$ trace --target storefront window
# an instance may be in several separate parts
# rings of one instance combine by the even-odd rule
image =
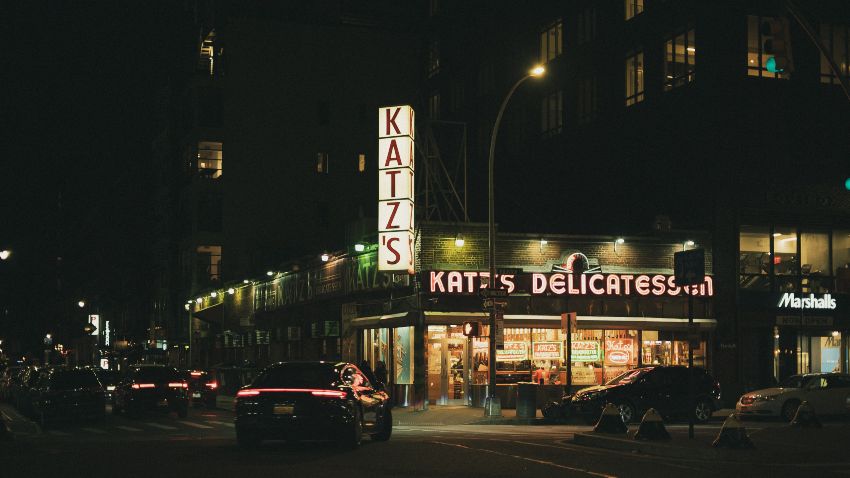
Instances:
[[[775,273],[777,277],[777,283],[778,289],[782,292],[794,292],[797,288],[797,277],[800,271],[800,263],[797,253],[797,233],[793,228],[787,227],[777,227],[773,233],[774,249],[773,261]]]
[[[850,230],[842,230],[838,231],[834,231],[832,235],[832,260],[835,279],[835,291],[841,293],[846,293],[850,292]]]
[[[829,257],[829,235],[826,233],[808,232],[800,233],[800,250],[802,281],[802,293],[824,293],[831,290],[831,271]]]
[[[364,345],[363,355],[363,359],[369,362],[369,364],[373,369],[379,360],[388,366],[391,362],[389,360],[389,329],[384,328],[378,329],[369,329],[363,331],[364,336],[363,347]]]
[[[605,332],[603,371],[603,381],[607,382],[617,376],[630,369],[636,368],[638,364],[637,337],[637,332],[633,330],[609,330]]]
[[[739,284],[741,288],[763,290],[769,290],[770,286],[769,277],[771,255],[770,250],[770,234],[768,226],[741,226],[739,240],[739,265],[740,269]]]
[[[602,383],[603,375],[603,330],[580,330],[572,334],[571,340],[572,380],[572,385],[594,385]]]
[[[688,350],[690,346],[686,333],[681,333],[650,331],[642,331],[642,361],[644,365],[675,365],[688,366]],[[693,351],[693,365],[706,368],[706,352],[707,348],[705,340],[700,340],[697,347]]]
[[[394,329],[393,352],[393,376],[391,380],[393,384],[413,384],[413,366],[413,352],[414,348],[413,344],[415,328],[411,327],[401,327]]]

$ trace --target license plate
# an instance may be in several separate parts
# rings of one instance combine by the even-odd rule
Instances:
[[[200,398],[201,396],[200,392],[193,392],[192,397],[193,398]]]
[[[273,408],[273,413],[276,415],[292,415],[294,410],[294,406],[290,405],[275,405]]]
[[[168,403],[167,399],[159,399],[157,403],[158,406],[167,406],[168,404]]]

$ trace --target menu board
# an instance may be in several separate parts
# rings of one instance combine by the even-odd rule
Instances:
[[[504,349],[496,349],[496,361],[522,361],[528,359],[528,351],[527,342],[504,342]]]
[[[591,341],[573,341],[571,344],[571,362],[596,362],[601,360],[601,349],[599,341],[589,340]]]
[[[546,342],[534,342],[533,345],[532,358],[536,360],[540,360],[563,359],[562,342],[558,341],[548,341]]]
[[[634,340],[631,338],[605,338],[605,350],[604,361],[605,365],[618,366],[625,366],[633,363],[635,358],[634,351]]]

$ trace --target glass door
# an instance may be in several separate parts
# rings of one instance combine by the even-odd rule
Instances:
[[[467,382],[465,373],[466,369],[466,340],[453,338],[447,340],[447,346],[445,349],[446,361],[443,363],[449,367],[446,371],[446,400],[448,404],[465,404]]]
[[[428,361],[428,397],[429,403],[441,405],[465,405],[468,394],[468,381],[466,376],[467,366],[467,338],[463,335],[461,326],[429,326],[427,338]]]

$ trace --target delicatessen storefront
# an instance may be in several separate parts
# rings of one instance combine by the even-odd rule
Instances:
[[[516,383],[536,382],[546,391],[538,396],[558,396],[568,384],[574,389],[603,383],[631,369],[647,365],[687,365],[688,349],[693,347],[695,365],[710,368],[713,333],[716,323],[712,315],[713,279],[710,275],[699,286],[677,287],[672,275],[637,271],[612,273],[528,272],[517,270],[496,275],[495,284],[508,293],[507,297],[499,300],[503,308],[504,340],[496,355],[496,389],[504,408],[515,407]],[[427,381],[427,400],[429,404],[482,406],[488,392],[489,340],[488,316],[480,294],[490,278],[487,272],[450,270],[430,270],[419,273],[421,288],[420,309],[355,319],[351,322],[359,331],[360,355],[371,363],[382,361],[391,368],[402,406],[411,392],[397,387],[404,382],[412,383],[415,375]],[[687,296],[694,296],[694,328],[688,329]],[[562,314],[575,311],[577,319],[571,325],[569,342]],[[464,323],[479,325],[478,336],[464,335]],[[415,358],[417,334],[421,334],[423,361]],[[425,373],[413,374],[414,364],[424,364]]]

